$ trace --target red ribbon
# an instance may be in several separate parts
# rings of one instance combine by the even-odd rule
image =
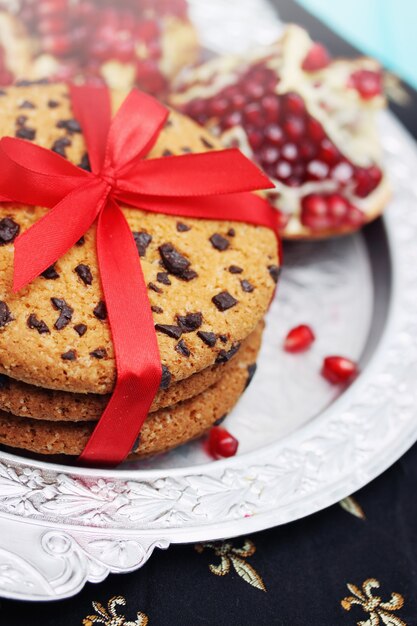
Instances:
[[[167,109],[151,97],[136,90],[131,91],[112,121],[109,92],[105,87],[70,87],[73,110],[82,127],[93,172],[86,172],[53,152],[20,139],[5,137],[0,142],[0,200],[47,207],[52,209],[15,241],[14,291],[20,290],[43,272],[76,243],[97,219],[97,251],[101,278],[112,336],[117,369],[117,380],[113,394],[80,459],[85,464],[116,465],[125,459],[132,449],[160,385],[162,369],[152,314],[136,245],[119,203],[147,211],[187,217],[239,221],[268,227],[278,232],[276,212],[263,200],[248,191],[274,187],[263,173],[236,149],[144,160],[155,142],[169,114]]]

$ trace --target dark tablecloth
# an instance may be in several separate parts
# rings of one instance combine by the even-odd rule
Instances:
[[[88,584],[77,597],[64,601],[37,604],[0,600],[0,626],[92,626],[97,623],[106,626],[165,626],[171,625],[198,626],[254,625],[307,626],[414,626],[417,622],[417,448],[415,445],[395,466],[351,498],[320,513],[285,526],[216,544],[174,546],[165,551],[156,551],[143,569],[128,575],[113,575],[99,585]],[[334,54],[350,55],[357,52],[290,0],[274,0],[282,19],[297,22],[307,27],[314,38],[324,41]],[[409,101],[406,106],[392,105],[396,113],[417,138],[417,95],[408,88]]]

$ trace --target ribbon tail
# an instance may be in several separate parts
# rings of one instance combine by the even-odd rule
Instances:
[[[104,182],[94,179],[72,191],[42,218],[15,240],[14,275],[13,290],[18,291],[28,284],[55,262],[84,235],[96,218],[107,197],[108,187]]]
[[[97,249],[102,283],[111,330],[117,367],[117,379],[115,388],[109,403],[80,458],[81,463],[91,465],[114,466],[122,462],[132,450],[160,385],[162,372],[159,350],[145,281],[135,243],[130,229],[120,208],[113,200],[109,199],[99,218],[97,234]]]

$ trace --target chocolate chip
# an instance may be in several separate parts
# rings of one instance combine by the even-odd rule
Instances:
[[[66,149],[68,147],[72,145],[72,144],[71,140],[66,137],[64,137],[57,139],[53,144],[51,150],[56,153],[65,158],[67,158]]]
[[[4,96],[8,94],[7,93],[4,89],[0,89],[0,96]]]
[[[75,361],[77,358],[77,352],[74,350],[70,350],[66,352],[60,355],[63,360],[70,361]]]
[[[4,245],[7,244],[12,243],[19,233],[21,227],[12,219],[7,217],[0,220],[0,245]]]
[[[61,104],[58,101],[51,99],[47,102],[49,108],[56,108]]]
[[[219,352],[217,357],[215,361],[216,364],[226,363],[227,362],[239,351],[240,347],[240,343],[236,343],[238,344],[233,345],[231,349],[227,351],[226,350],[222,350]]]
[[[132,447],[131,451],[132,453],[136,451],[137,453],[141,440],[141,433],[139,433]]]
[[[79,167],[84,170],[87,171],[91,172],[91,166],[88,154],[86,153],[84,153],[78,166]]]
[[[184,316],[177,315],[176,318],[181,329],[185,333],[193,332],[194,331],[201,327],[203,319],[202,312],[197,312],[195,313],[189,313]]]
[[[228,335],[225,335],[223,334],[219,336],[220,341],[224,344],[228,342]]]
[[[214,422],[214,426],[218,426],[222,424],[225,420],[227,418],[228,414],[224,414],[224,415]]]
[[[105,348],[98,348],[89,353],[91,357],[98,359],[103,359],[107,357],[107,352]]]
[[[199,276],[198,275],[197,272],[191,269],[187,269],[189,270],[185,270],[182,274],[178,275],[178,279],[179,277],[180,279],[188,282]]]
[[[198,276],[194,270],[190,269],[190,262],[187,258],[177,251],[171,243],[167,243],[160,246],[159,250],[164,267],[171,273],[179,278],[188,281]]]
[[[201,136],[200,139],[202,144],[208,149],[213,149],[214,147],[214,145],[210,142],[203,136]]]
[[[152,236],[145,232],[133,232],[133,235],[138,251],[140,257],[145,257],[147,248],[152,240]]]
[[[178,339],[182,336],[182,331],[180,327],[175,325],[156,324],[155,326],[155,330],[162,333],[167,335],[172,338]]]
[[[186,357],[189,357],[191,353],[188,347],[185,343],[183,339],[181,339],[177,344],[174,349],[180,354]]]
[[[75,245],[79,246],[79,247],[85,244],[85,238],[83,235],[76,243]]]
[[[52,265],[48,268],[41,274],[43,278],[50,280],[55,280],[59,278],[60,276],[56,270],[55,266],[53,265]]]
[[[268,265],[268,270],[274,282],[277,283],[281,272],[281,269],[276,265],[270,265],[269,267]]]
[[[10,378],[3,374],[0,374],[0,390],[10,389]]]
[[[28,120],[28,116],[24,115],[21,115],[16,118],[16,125],[21,127],[25,125],[26,121]]]
[[[210,241],[213,247],[218,250],[220,251],[224,251],[229,247],[230,243],[226,238],[219,234],[215,234],[210,237]]]
[[[163,284],[167,285],[171,285],[171,282],[167,273],[165,272],[160,272],[158,273],[157,274],[157,281]]]
[[[59,128],[63,128],[67,130],[70,134],[77,133],[81,133],[82,131],[81,127],[78,121],[74,119],[70,119],[68,120],[59,120],[56,125]]]
[[[190,147],[184,146],[186,147],[182,147],[181,150],[184,153],[192,153],[192,149]]]
[[[233,274],[239,274],[243,272],[243,269],[238,266],[234,265],[230,265],[232,266],[229,266],[228,271]]]
[[[152,282],[149,282],[148,284],[148,288],[159,294],[162,294],[163,292],[163,290],[161,289],[156,285]]]
[[[165,149],[162,154],[163,157],[166,157],[173,156],[173,154],[169,149]]]
[[[164,365],[162,365],[162,376],[160,384],[160,389],[165,390],[170,386],[172,376],[168,368]]]
[[[214,347],[216,343],[217,339],[217,335],[216,334],[212,332],[199,331],[198,330],[197,335],[204,343],[210,347]]]
[[[177,222],[176,227],[177,231],[180,232],[186,232],[192,229],[191,228],[191,227],[186,224],[182,222]]]
[[[234,228],[230,228],[227,233],[228,236],[231,237],[235,237],[236,233],[235,229]]]
[[[30,140],[34,140],[36,136],[36,130],[34,129],[28,128],[23,126],[16,131],[15,135],[18,139],[19,138]]]
[[[151,308],[152,312],[156,313],[157,314],[161,314],[163,313],[163,309],[161,307],[152,305]]]
[[[106,320],[107,318],[107,310],[105,302],[101,300],[96,306],[93,311],[94,316],[98,319],[102,321]]]
[[[50,332],[49,328],[46,323],[42,320],[39,320],[35,314],[30,314],[27,320],[27,326],[31,329],[35,329],[37,330],[39,334],[50,334]]]
[[[255,288],[250,282],[245,279],[244,279],[240,281],[241,285],[243,291],[249,293],[253,292]]]
[[[36,108],[34,104],[31,102],[27,100],[25,100],[19,105],[19,109],[34,109]]]
[[[74,329],[81,338],[87,331],[87,327],[86,325],[81,323],[74,326]]]
[[[60,311],[60,315],[58,319],[54,325],[55,329],[59,331],[66,327],[70,323],[74,311],[66,302],[65,300],[53,297],[55,298],[51,298],[51,302],[54,308]]]
[[[171,118],[168,118],[165,123],[164,126],[164,128],[167,128],[172,126],[173,124],[173,122]]]
[[[254,363],[247,366],[248,376],[245,386],[245,389],[249,386],[256,372],[257,368],[257,364],[255,363]]]
[[[14,320],[13,316],[12,316],[7,304],[3,301],[0,301],[0,328],[5,326],[9,323]]]
[[[93,281],[93,279],[91,271],[89,266],[84,264],[79,264],[74,270],[85,285],[91,285]]]
[[[215,305],[219,311],[223,312],[235,306],[238,302],[229,292],[223,291],[218,294],[212,298],[212,301]]]

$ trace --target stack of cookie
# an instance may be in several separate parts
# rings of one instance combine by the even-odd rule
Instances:
[[[273,295],[279,272],[279,261],[275,236],[269,229],[235,222],[183,219],[124,208],[124,213],[133,233],[148,288],[163,369],[162,383],[132,454],[141,457],[163,452],[201,435],[231,410],[252,377],[262,335],[263,319]],[[80,455],[108,401],[116,380],[116,365],[97,263],[94,225],[73,248],[27,287],[16,294],[12,290],[14,239],[46,213],[46,209],[9,203],[0,205],[0,444],[44,455]],[[55,84],[7,88],[0,95],[0,136],[17,136],[50,149],[85,169],[90,167],[80,126],[73,117],[66,85]],[[187,118],[173,112],[148,158],[211,150],[218,147],[209,134]],[[125,94],[112,92],[112,105],[116,110]],[[131,336],[131,340],[141,349],[141,336]]]

